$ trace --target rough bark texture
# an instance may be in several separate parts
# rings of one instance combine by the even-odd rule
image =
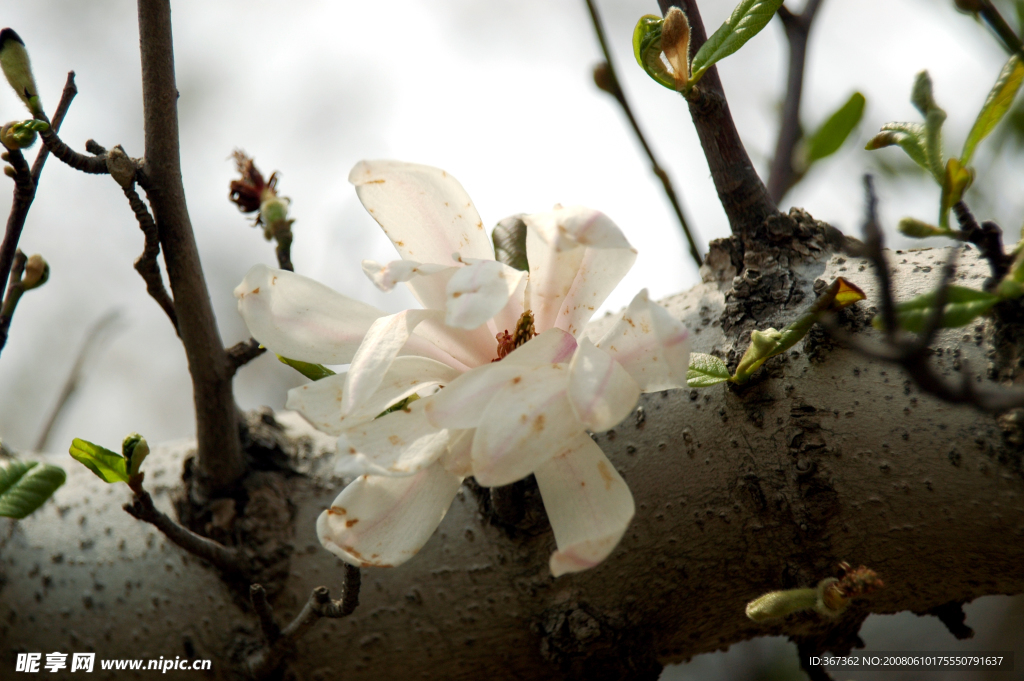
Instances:
[[[770,361],[744,389],[715,388],[644,395],[636,413],[597,440],[632,488],[638,512],[616,552],[599,568],[553,580],[546,566],[555,541],[549,531],[511,533],[482,514],[474,491],[464,486],[435,536],[411,562],[394,569],[364,571],[361,605],[349,619],[320,622],[299,644],[292,668],[302,679],[656,678],[661,666],[760,635],[792,635],[810,649],[849,650],[867,613],[926,612],[944,604],[1024,591],[1024,475],[1013,425],[921,395],[899,370],[851,354],[815,331],[788,353]],[[219,576],[119,510],[128,490],[103,484],[81,467],[70,468],[69,480],[52,503],[4,532],[0,602],[0,651],[95,650],[105,657],[191,656],[215,659],[213,678],[231,678],[238,662],[258,644],[258,622],[242,594],[248,585],[225,585]],[[753,327],[783,326],[813,300],[815,282],[845,275],[876,300],[874,277],[864,262],[833,252],[828,229],[795,212],[805,256],[779,242],[737,255],[734,241],[714,243],[703,284],[663,302],[694,331],[695,351],[717,353],[733,362]],[[280,624],[295,616],[318,584],[338,591],[343,570],[315,539],[314,522],[341,486],[330,474],[330,441],[293,440],[292,463],[298,475],[280,476],[261,506],[295,550],[282,550],[271,595]],[[769,625],[755,625],[744,616],[744,603],[769,590],[812,585],[833,573],[839,560],[877,570],[887,587],[834,621],[803,613]],[[963,362],[998,373],[1006,348],[994,353],[991,341],[1015,343],[990,320],[939,334],[934,361],[947,374]],[[899,299],[925,291],[937,275],[944,250],[892,253]],[[156,504],[169,511],[189,444],[157,449],[145,463]],[[969,252],[962,253],[958,282],[980,287],[988,270]],[[249,516],[239,515],[222,530],[244,534]],[[844,324],[860,329],[869,315],[847,314]],[[747,264],[736,277],[735,261]]]

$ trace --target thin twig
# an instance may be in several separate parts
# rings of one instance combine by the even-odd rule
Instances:
[[[0,305],[0,351],[6,342],[14,313],[24,291],[22,280],[23,275],[28,258],[19,248],[15,253],[10,272],[10,281]]]
[[[4,240],[0,246],[0,300],[6,299],[6,288],[14,258],[30,207],[34,199],[40,176],[48,154],[46,146],[39,149],[31,170],[27,165],[21,152],[16,150],[7,152],[7,158],[15,171],[15,184],[14,197],[5,232]],[[74,80],[74,72],[70,71],[49,131],[56,134],[77,92]],[[0,324],[0,352],[7,341],[10,319],[4,324]]]
[[[987,284],[987,288],[994,288],[1005,276],[1009,271],[1013,258],[1003,251],[1002,232],[999,226],[991,221],[986,221],[979,225],[965,202],[961,200],[953,206],[953,210],[961,227],[960,238],[977,246],[982,256],[989,262],[992,278]]]
[[[810,32],[815,16],[821,4],[821,0],[808,0],[800,14],[794,14],[784,6],[777,11],[782,21],[789,46],[789,58],[786,93],[775,151],[768,177],[767,188],[772,199],[777,205],[786,193],[801,178],[801,173],[793,164],[794,151],[802,136],[802,130],[799,117],[806,60],[807,45]]]
[[[90,328],[86,335],[55,405],[41,430],[33,451],[38,452],[44,452],[53,429],[79,385],[85,365],[103,332],[112,326],[121,317],[121,312],[115,309],[107,312]]]
[[[134,262],[134,267],[146,283],[147,292],[161,307],[180,336],[174,303],[164,286],[158,260],[160,249],[159,237],[157,227],[148,209],[131,184],[122,189],[128,200],[144,235],[144,251]]]
[[[177,315],[178,325],[192,380],[197,432],[197,459],[201,483],[213,490],[230,490],[246,472],[246,463],[241,448],[231,381],[231,367],[220,336],[204,277],[187,207],[181,173],[175,73],[169,0],[138,0],[138,10],[142,73],[145,150],[143,172],[137,179],[146,191],[155,217]]]
[[[721,203],[729,221],[732,234],[740,236],[750,234],[763,223],[766,218],[777,213],[776,206],[753,166],[735,126],[716,66],[712,66],[704,74],[699,84],[691,91],[692,97],[686,101],[699,138]],[[707,40],[706,32],[695,0],[658,0],[663,14],[667,13],[671,6],[680,7],[686,15],[691,29],[690,59]]]
[[[251,673],[257,679],[264,679],[277,669],[285,655],[293,649],[296,641],[300,639],[322,618],[343,618],[353,613],[359,603],[361,576],[359,568],[345,563],[345,579],[341,599],[331,600],[328,588],[321,586],[314,589],[304,607],[291,623],[281,631],[274,622],[271,608],[266,601],[264,588],[253,584],[249,591],[261,625],[261,629],[267,641],[267,646],[259,651],[250,662]]]
[[[243,567],[242,558],[238,552],[197,534],[180,525],[155,507],[150,495],[142,486],[142,480],[135,479],[128,483],[135,495],[134,501],[123,506],[124,510],[137,519],[150,523],[163,533],[169,540],[190,553],[209,562],[224,572],[235,575],[244,575],[246,571]]]
[[[600,88],[612,95],[621,107],[650,162],[652,171],[659,179],[676,215],[688,244],[691,255],[699,269],[703,261],[679,199],[667,172],[661,167],[638,124],[619,81],[600,17],[594,0],[586,0],[593,26],[606,61],[595,69],[595,80]],[[598,69],[603,69],[602,74],[607,77],[598,81]]]
[[[981,0],[978,12],[985,21],[996,34],[1008,52],[1024,59],[1024,45],[1021,40],[1005,20],[990,0]]]
[[[969,405],[985,413],[998,414],[1014,408],[1024,407],[1024,389],[976,383],[966,361],[961,361],[960,380],[952,385],[936,373],[929,361],[930,351],[929,346],[942,326],[949,287],[955,271],[956,253],[954,252],[944,265],[933,306],[924,324],[923,330],[915,340],[902,337],[898,328],[892,286],[876,211],[877,202],[870,176],[866,176],[867,216],[864,227],[865,237],[863,255],[873,264],[879,283],[879,293],[886,341],[882,345],[866,342],[858,337],[841,331],[833,319],[822,319],[823,326],[841,343],[868,357],[897,364],[902,367],[921,390],[949,403]]]
[[[232,376],[242,366],[246,364],[253,359],[260,356],[266,352],[266,348],[260,346],[259,342],[252,338],[239,342],[226,350],[232,369]]]

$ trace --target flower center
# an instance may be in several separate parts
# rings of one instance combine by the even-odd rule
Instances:
[[[534,326],[534,318],[530,310],[525,310],[517,322],[514,334],[510,334],[507,329],[495,336],[498,344],[497,349],[497,357],[491,362],[495,362],[502,359],[515,349],[523,345],[537,335]]]

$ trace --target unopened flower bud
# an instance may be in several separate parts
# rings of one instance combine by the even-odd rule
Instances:
[[[45,284],[48,279],[49,273],[49,268],[48,264],[42,256],[38,254],[34,254],[28,258],[25,267],[21,282],[23,290],[30,290]]]
[[[28,108],[33,115],[42,114],[42,109],[32,72],[29,57],[23,41],[15,31],[9,28],[0,29],[0,65],[9,83]]]
[[[26,131],[19,129],[17,121],[12,121],[5,124],[0,129],[0,142],[8,149],[22,149],[27,148],[35,142],[37,136],[35,132],[30,130]]]
[[[682,90],[687,84],[690,78],[689,59],[690,28],[685,13],[677,7],[672,7],[666,16],[663,26],[661,40],[662,49],[669,64],[672,68],[677,89]]]
[[[125,459],[126,467],[129,476],[137,475],[143,461],[148,455],[150,450],[144,437],[137,433],[131,433],[123,440],[122,447],[122,454]]]

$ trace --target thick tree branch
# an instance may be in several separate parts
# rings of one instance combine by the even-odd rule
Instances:
[[[155,217],[176,309],[179,330],[192,376],[197,428],[199,470],[205,484],[216,490],[229,488],[239,480],[246,470],[238,436],[235,407],[231,387],[231,366],[219,335],[187,209],[180,167],[177,103],[169,0],[138,0],[138,7],[142,64],[145,141],[144,171],[148,179],[146,189]]]
[[[821,4],[821,0],[808,0],[801,14],[794,14],[784,6],[777,13],[782,21],[789,47],[789,57],[787,79],[787,87],[776,146],[769,173],[767,188],[772,199],[777,205],[787,191],[799,180],[801,174],[795,167],[793,161],[794,151],[802,136],[802,130],[799,117],[806,60],[807,43],[815,16]]]
[[[688,244],[691,256],[699,269],[703,260],[675,189],[667,173],[660,165],[638,124],[619,81],[600,17],[594,0],[586,0],[595,32],[606,61],[594,68],[594,79],[598,87],[612,95],[619,104],[627,118],[634,133],[650,162],[652,171],[659,179],[676,215]]]
[[[734,235],[745,235],[758,226],[769,216],[778,212],[776,206],[753,166],[735,127],[716,65],[706,71],[688,103],[691,116],[707,160],[716,189]],[[690,59],[708,38],[695,0],[658,0],[663,15],[672,6],[680,7],[687,16],[691,30]]]

